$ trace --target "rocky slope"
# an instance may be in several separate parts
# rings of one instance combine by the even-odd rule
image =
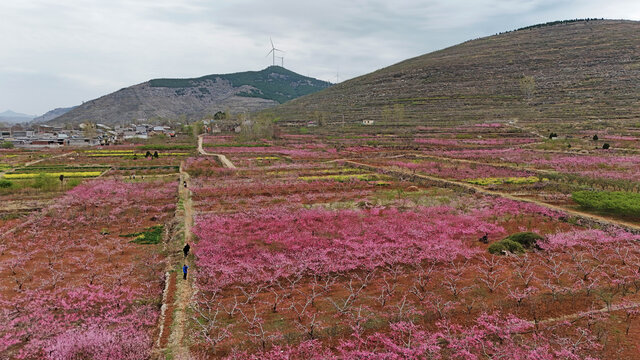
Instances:
[[[219,75],[211,75],[193,79],[157,79],[129,87],[86,103],[50,121],[51,125],[69,123],[76,124],[88,121],[110,125],[121,123],[127,124],[133,120],[144,119],[150,121],[157,119],[176,121],[183,121],[197,120],[220,111],[229,111],[233,113],[250,112],[269,108],[291,99],[330,87],[329,83],[300,75],[278,66],[272,66],[261,71]]]
[[[54,119],[60,116],[65,114],[70,111],[74,109],[76,107],[68,107],[66,108],[57,108],[49,111],[42,115],[35,118],[30,122],[33,123],[37,123],[49,121]]]

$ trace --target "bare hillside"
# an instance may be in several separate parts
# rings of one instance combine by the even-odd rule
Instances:
[[[413,58],[369,74],[336,85],[326,90],[292,101],[277,108],[276,113],[285,121],[302,121],[322,117],[329,122],[353,122],[370,119],[389,125],[407,125],[478,121],[511,120],[547,122],[610,120],[637,122],[639,115],[640,99],[640,22],[626,21],[592,20],[540,25],[520,30],[470,41],[439,51]]]

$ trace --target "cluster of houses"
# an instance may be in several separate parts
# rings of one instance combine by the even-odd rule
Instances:
[[[101,124],[97,124],[89,129],[86,124],[80,124],[79,129],[66,129],[62,127],[39,124],[35,124],[26,128],[20,125],[4,128],[0,128],[0,143],[5,142],[10,142],[16,147],[32,148],[47,147],[70,146],[94,146],[114,144],[120,143],[124,140],[137,138],[146,139],[151,136],[160,134],[172,137],[175,136],[175,131],[166,126],[156,126],[147,124],[124,126],[117,125],[113,127]]]

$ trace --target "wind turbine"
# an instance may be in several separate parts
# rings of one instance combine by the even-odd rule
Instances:
[[[276,51],[278,51],[284,53],[285,51],[275,48],[273,41],[272,40],[270,36],[270,40],[272,48],[271,51],[265,56],[267,57],[270,55],[272,55],[273,59],[273,66],[275,66]]]

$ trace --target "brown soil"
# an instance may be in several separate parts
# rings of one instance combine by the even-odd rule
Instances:
[[[163,330],[159,345],[161,349],[162,348],[166,348],[169,338],[171,325],[173,321],[173,313],[175,309],[174,298],[175,300],[176,286],[176,272],[171,272],[170,275],[166,298],[166,302],[167,306],[165,310],[165,315],[163,323]]]

